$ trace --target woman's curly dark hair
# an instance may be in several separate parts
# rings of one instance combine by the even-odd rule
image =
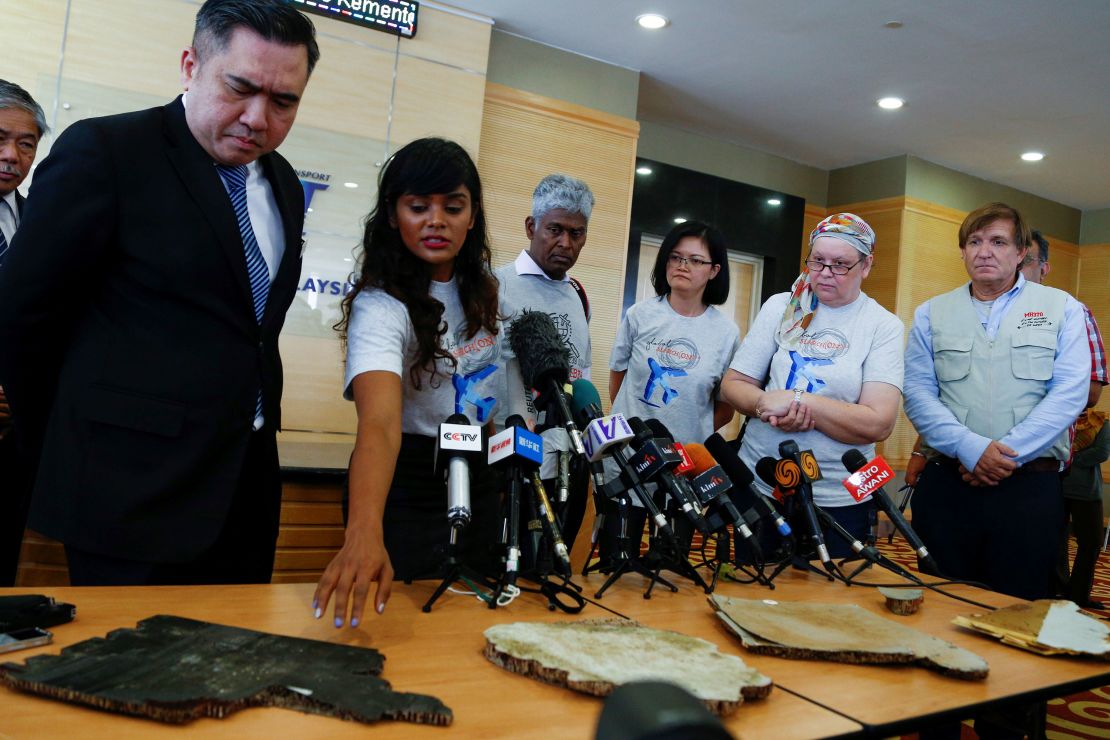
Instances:
[[[473,160],[461,146],[454,142],[438,138],[424,138],[411,142],[392,155],[383,167],[379,180],[376,206],[367,217],[360,258],[361,268],[353,289],[342,301],[343,317],[336,325],[345,344],[354,300],[361,291],[370,288],[379,288],[404,304],[413,326],[418,351],[409,372],[414,388],[421,388],[421,373],[427,372],[431,381],[436,375],[436,360],[443,359],[455,365],[456,361],[440,342],[448,328],[443,320],[444,305],[430,295],[431,266],[416,257],[403,243],[398,229],[389,223],[400,196],[450,193],[463,184],[470,192],[474,222],[454,263],[454,274],[470,338],[483,327],[493,335],[498,332],[498,283],[491,270],[491,253],[487,232],[480,178]]]

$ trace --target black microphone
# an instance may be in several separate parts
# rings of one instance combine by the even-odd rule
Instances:
[[[891,520],[894,525],[916,552],[919,558],[920,570],[931,575],[941,576],[940,570],[936,563],[923,542],[885,491],[882,486],[870,490],[870,495],[877,505]],[[856,473],[869,464],[866,458],[858,449],[853,448],[846,451],[842,456],[842,462],[849,473]]]
[[[734,489],[734,483],[724,469],[704,445],[693,443],[684,446],[692,461],[692,470],[686,475],[692,475],[691,485],[701,501],[707,504],[718,503],[724,509],[728,519],[748,544],[756,561],[763,562],[762,549],[750,527],[748,521],[736,507],[729,496],[729,491]],[[710,516],[710,525],[713,530],[722,529],[729,521],[722,521],[719,512]],[[713,526],[713,519],[721,520],[718,526]]]
[[[510,585],[515,584],[521,551],[518,525],[520,514],[521,491],[526,475],[524,471],[538,468],[542,460],[542,438],[527,429],[524,419],[519,414],[512,414],[506,420],[504,430],[489,439],[486,463],[492,467],[504,467],[506,471],[507,496],[506,500],[507,510],[503,540],[506,546],[506,576]]]
[[[714,433],[704,441],[704,447],[722,467],[734,484],[734,488],[744,500],[741,505],[749,509],[755,508],[758,515],[760,507],[764,514],[772,519],[780,535],[787,537],[792,536],[792,530],[783,517],[764,495],[753,489],[754,478],[751,472],[720,434]]]
[[[830,557],[817,516],[812,496],[811,480],[819,474],[816,461],[811,454],[806,462],[811,463],[810,467],[816,475],[807,474],[800,450],[796,442],[792,440],[785,440],[779,444],[779,453],[783,459],[792,462],[797,469],[798,482],[795,489],[801,500],[802,513],[819,558],[826,570],[831,572],[835,571],[835,566]],[[788,471],[793,478],[793,470]]]
[[[470,479],[468,458],[480,456],[482,449],[482,428],[471,424],[464,414],[454,414],[439,426],[434,455],[435,475],[446,475],[448,508],[447,515],[451,527],[455,529],[465,528],[471,519]]]
[[[557,475],[556,498],[560,505],[565,504],[569,498],[570,475],[569,470],[569,453],[565,451],[559,451],[557,454]]]
[[[642,480],[658,479],[663,487],[697,529],[704,534],[711,533],[701,512],[698,500],[684,478],[680,478],[672,472],[682,463],[682,457],[674,447],[674,440],[664,426],[655,419],[645,421],[635,417],[629,420],[629,425],[639,437],[646,436],[647,438],[630,462]]]
[[[569,352],[549,314],[539,311],[524,311],[510,325],[508,335],[510,346],[519,362],[522,379],[526,386],[538,390],[542,398],[554,402],[562,418],[563,427],[570,436],[573,449],[579,455],[586,456],[581,434],[570,411],[564,388],[569,382],[570,367]]]

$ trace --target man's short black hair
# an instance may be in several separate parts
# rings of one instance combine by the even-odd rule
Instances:
[[[1038,245],[1038,258],[1043,263],[1047,263],[1049,258],[1049,243],[1048,241],[1039,230],[1032,230],[1031,235],[1032,241]]]
[[[249,28],[266,40],[288,45],[304,45],[307,51],[308,74],[311,74],[320,56],[313,23],[304,15],[288,4],[287,0],[207,0],[197,13],[192,45],[200,57],[224,50],[234,30],[239,27]]]

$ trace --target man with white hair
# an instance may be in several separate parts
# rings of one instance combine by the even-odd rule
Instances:
[[[586,293],[580,282],[568,275],[586,243],[588,224],[594,204],[594,196],[585,182],[563,174],[552,174],[543,178],[534,190],[532,213],[523,220],[530,245],[514,261],[496,270],[503,301],[513,312],[505,324],[511,327],[512,320],[523,310],[540,310],[550,315],[569,351],[571,380],[591,377],[591,345],[589,331],[590,308]],[[588,485],[588,473],[585,467],[572,459],[569,463],[569,498],[562,512],[563,534],[567,547],[571,547],[584,514]],[[558,452],[569,450],[569,437],[556,421],[540,419],[539,429],[543,430],[545,457],[540,476],[558,491]]]

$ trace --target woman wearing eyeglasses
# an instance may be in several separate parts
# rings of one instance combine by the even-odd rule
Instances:
[[[753,471],[761,457],[779,458],[779,443],[790,438],[803,450],[812,450],[824,476],[813,484],[814,502],[829,513],[862,542],[869,532],[871,505],[859,505],[840,482],[848,475],[840,459],[844,452],[856,447],[870,460],[874,457],[874,443],[889,437],[896,419],[903,379],[903,323],[860,289],[872,267],[875,234],[869,225],[853,213],[837,213],[823,220],[810,234],[807,264],[789,292],[772,296],[763,306],[746,338],[732,360],[720,393],[734,408],[749,417],[740,452],[741,460]],[[852,554],[847,544],[825,531],[825,538],[833,558]],[[757,478],[756,484],[763,493],[770,494],[770,488]]]
[[[672,228],[660,246],[650,280],[657,295],[638,302],[627,311],[619,329],[610,358],[610,395],[613,402],[612,411],[629,417],[654,418],[664,423],[678,442],[700,442],[732,418],[732,408],[716,399],[719,385],[739,344],[739,330],[732,320],[713,307],[724,302],[730,292],[726,242],[720,231],[702,222],[689,221]]]
[[[627,311],[619,329],[610,358],[610,393],[613,413],[662,421],[677,442],[701,442],[734,415],[731,407],[717,399],[719,385],[739,344],[739,330],[732,320],[713,307],[724,302],[730,292],[726,242],[720,231],[704,223],[689,221],[674,227],[662,241],[651,276],[651,283],[657,295],[638,302]],[[601,558],[605,561],[615,546],[620,524],[615,516],[607,516],[605,533],[601,545]],[[629,533],[642,532],[644,521],[643,508],[634,509],[627,524]],[[614,478],[619,474],[615,464],[606,462],[606,478]]]

